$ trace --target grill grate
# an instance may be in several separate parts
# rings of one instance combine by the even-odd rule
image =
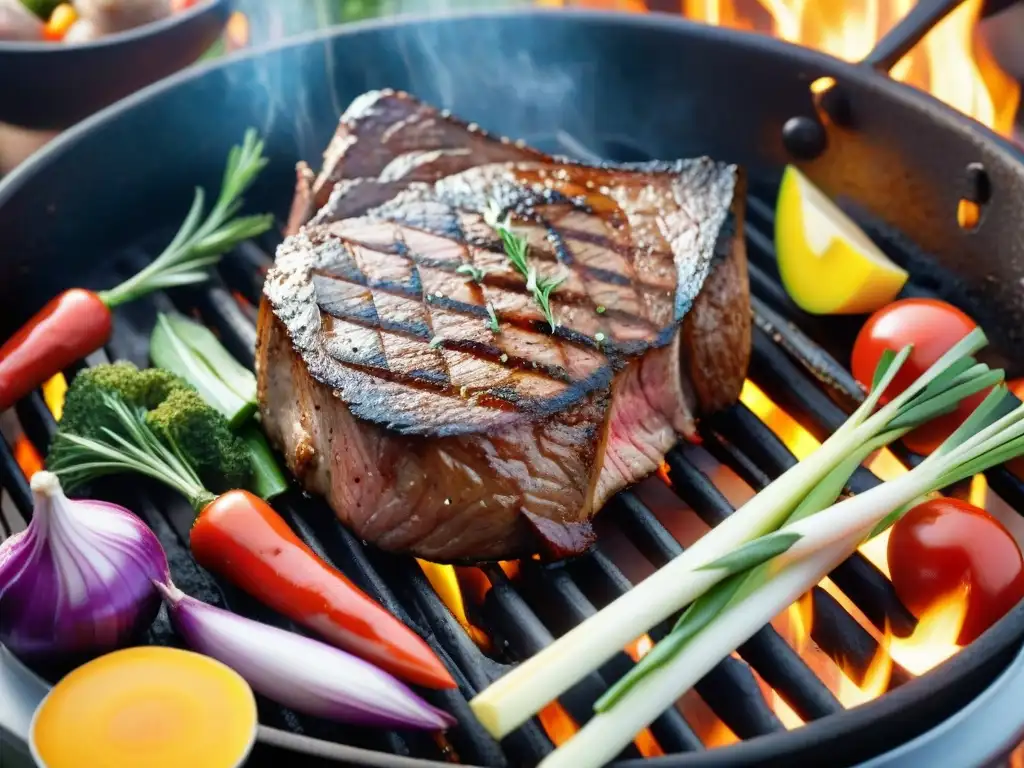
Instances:
[[[414,561],[367,548],[339,524],[323,502],[291,490],[274,506],[314,550],[423,636],[448,665],[459,685],[458,691],[426,691],[428,700],[456,716],[459,724],[441,742],[428,735],[347,728],[304,717],[265,700],[258,702],[262,722],[299,733],[396,754],[495,766],[535,764],[554,747],[536,719],[497,745],[472,717],[466,701],[519,659],[532,654],[630,588],[629,579],[602,548],[565,565],[547,566],[524,560],[518,577],[511,580],[497,564],[482,567],[492,586],[471,618],[488,632],[498,650],[493,658],[483,653],[441,602]],[[862,396],[856,384],[836,359],[848,350],[852,326],[804,315],[791,303],[778,282],[771,241],[772,209],[759,198],[750,198],[747,229],[755,331],[750,377],[763,391],[818,438],[836,428]],[[769,625],[707,675],[695,688],[703,700],[740,739],[781,731],[784,727],[762,694],[758,675],[805,721],[839,712],[843,707],[797,652]],[[201,317],[242,362],[252,365],[255,340],[255,308],[276,242],[246,243],[225,259],[212,283],[118,309],[114,334],[106,350],[87,362],[126,358],[144,366],[148,361],[148,334],[158,310],[174,309]],[[667,457],[673,491],[710,526],[732,513],[733,507],[702,467],[705,458],[719,461],[757,491],[796,461],[785,445],[742,403],[704,423],[702,448],[675,448]],[[135,510],[152,527],[167,550],[175,580],[188,593],[255,619],[298,631],[295,626],[196,565],[186,549],[192,512],[186,503],[150,483],[105,482],[99,492]],[[835,570],[830,577],[871,623],[900,635],[910,634],[915,624],[883,574],[858,553]],[[812,639],[828,655],[856,675],[864,674],[879,649],[876,641],[830,594],[815,588]],[[678,541],[635,491],[626,490],[611,501],[599,521],[608,520],[655,568],[683,551]],[[559,702],[576,722],[584,721],[602,692],[634,663],[622,652],[567,693]],[[705,748],[681,713],[672,708],[650,726],[664,752],[696,752]],[[27,438],[44,452],[56,426],[39,393],[20,402],[15,411]],[[29,489],[9,444],[0,439],[0,483],[24,518],[31,514]],[[1002,469],[989,472],[990,486],[1017,509],[1024,509],[1024,487],[1014,476]],[[150,643],[179,644],[163,613],[147,636]],[[125,274],[148,260],[145,250],[128,251],[118,265]],[[880,482],[864,468],[853,478],[852,490],[862,490]],[[895,664],[889,688],[905,683],[911,675]],[[655,641],[667,632],[667,623],[649,633]],[[640,757],[632,745],[622,757]]]

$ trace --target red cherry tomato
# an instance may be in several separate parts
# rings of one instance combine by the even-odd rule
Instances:
[[[938,601],[963,588],[967,588],[967,611],[958,641],[962,645],[969,644],[1024,598],[1024,559],[1015,540],[1001,523],[985,511],[959,500],[944,498],[927,501],[915,507],[893,526],[889,540],[887,556],[893,585],[900,599],[913,614],[920,616]]]
[[[852,357],[852,374],[863,386],[870,387],[878,363],[884,351],[898,352],[908,344],[913,344],[913,350],[883,397],[883,404],[902,392],[953,346],[977,327],[976,323],[962,311],[943,301],[931,299],[904,299],[895,302],[874,313],[863,326],[855,341]],[[985,397],[986,391],[963,400],[955,412],[939,417],[911,432],[903,439],[907,447],[918,453],[929,454],[963,422]]]

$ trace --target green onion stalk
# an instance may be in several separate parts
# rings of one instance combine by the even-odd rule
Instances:
[[[865,541],[887,529],[924,496],[1024,453],[1024,404],[1014,408],[1005,386],[997,385],[971,415],[933,454],[906,475],[833,505],[848,478],[867,454],[870,443],[833,471],[805,499],[778,531],[762,536],[701,568],[718,582],[693,603],[670,634],[594,706],[598,713],[575,737],[541,763],[549,768],[597,766],[614,757],[633,737],[725,657],[829,573]]]
[[[151,337],[150,355],[154,365],[178,375],[195,388],[204,401],[222,414],[232,429],[245,443],[253,469],[253,491],[262,498],[269,500],[287,490],[289,484],[257,421],[257,381],[252,371],[237,361],[210,330],[201,324],[179,315],[159,314]]]
[[[711,596],[719,602],[701,606],[697,628],[715,619],[724,604],[739,595],[745,570],[785,550],[787,539],[771,539],[755,552],[746,551],[747,561],[722,565],[721,560],[750,542],[777,531],[782,526],[810,516],[832,503],[828,489],[838,486],[837,495],[848,477],[867,455],[934,417],[954,410],[962,399],[1000,383],[1003,374],[976,362],[972,357],[987,341],[979,328],[958,343],[903,392],[879,408],[879,400],[910,353],[910,347],[882,357],[870,395],[840,428],[810,456],[791,468],[688,549],[624,595],[488,687],[470,702],[475,715],[495,738],[503,737],[656,624],[690,605],[724,581],[729,583]],[[814,490],[827,481],[824,490]]]

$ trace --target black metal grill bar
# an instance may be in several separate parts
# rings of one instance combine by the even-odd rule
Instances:
[[[812,638],[841,668],[848,671],[856,683],[862,683],[869,667],[880,651],[879,643],[830,595],[820,585],[812,590],[813,607]],[[893,660],[890,679],[887,686],[890,690],[910,680],[913,676]]]
[[[799,714],[808,718],[825,715],[839,706],[834,698],[792,650],[769,628],[777,642],[755,643],[749,650],[752,656],[757,657],[762,667],[759,672],[765,680],[786,681],[803,678],[813,680],[819,690],[812,692],[791,682],[789,689],[780,690],[780,695],[790,700]],[[529,609],[526,604],[518,605],[517,600],[521,600],[503,573],[494,573],[494,581],[505,586],[494,590],[492,601],[504,606],[514,618],[511,624],[502,621],[502,617],[495,615],[496,624],[506,624],[505,632],[516,635],[509,641],[520,646],[517,650],[528,653],[536,652],[547,640],[541,633],[528,631],[529,622],[523,619]],[[736,731],[745,737],[778,729],[782,725],[763,701],[756,683],[749,673],[741,677],[734,674],[733,684],[742,689],[758,689],[758,695],[752,698],[762,705],[761,710],[738,717],[728,717],[734,697],[729,697],[712,708],[721,716],[719,709],[726,709],[724,720]],[[243,255],[247,268],[261,272],[272,260],[257,248],[249,247]],[[578,702],[566,696],[562,703],[574,717],[579,718],[581,714],[581,703],[592,705],[592,696],[601,693],[598,688],[585,697],[591,701]],[[255,290],[256,285],[250,280],[247,300],[258,300]],[[787,675],[785,670],[795,667],[802,667],[800,678]],[[210,319],[212,323],[223,331],[225,323]],[[619,585],[618,593],[629,588],[629,582]],[[537,619],[534,629],[548,629]],[[729,674],[731,665],[723,665],[724,674]],[[589,716],[589,705],[582,713],[584,718]],[[708,694],[713,701],[716,697],[716,693],[712,691]],[[617,580],[605,578],[605,583],[613,583]],[[591,557],[593,561],[600,563],[602,558]],[[785,651],[789,658],[778,658]],[[648,510],[650,520],[657,522]],[[203,308],[209,313],[211,304]],[[221,302],[212,302],[213,308]],[[672,537],[662,528],[665,536]]]
[[[554,636],[527,604],[510,582],[502,569],[496,565],[490,564],[481,567],[491,584],[482,608],[488,627],[493,627],[496,633],[509,647],[518,658],[529,658],[553,642]],[[598,672],[592,672],[559,698],[560,703],[577,724],[583,724],[592,716],[594,704],[607,688],[607,683]],[[639,754],[634,746],[630,745],[623,754]]]
[[[750,296],[755,326],[766,334],[794,360],[800,363],[806,372],[817,380],[827,395],[837,402],[846,411],[853,411],[863,399],[863,393],[859,385],[850,373],[797,327],[783,318],[755,294]]]
[[[766,702],[750,669],[733,658],[728,658],[711,670],[694,688],[704,701],[715,711],[716,715],[738,735],[742,733],[747,738],[782,729],[783,726]],[[628,592],[632,585],[630,581],[607,555],[597,547],[582,563],[590,576],[577,579],[590,592],[595,606],[601,607]],[[674,617],[649,631],[649,636],[656,642],[664,638],[675,621]],[[720,693],[724,690],[740,691],[741,697],[726,697]],[[648,509],[649,516],[656,520]]]
[[[522,655],[529,647],[538,649],[546,643],[544,636],[530,629],[543,628],[543,623],[524,618],[529,610],[502,572],[491,580],[504,586],[493,591],[492,602],[498,605],[488,607],[489,618],[503,627],[506,638]],[[699,741],[677,711],[671,709],[652,725],[653,732],[666,742],[662,748],[678,751],[695,748]],[[597,675],[594,680],[595,685],[581,697],[577,686],[571,697],[563,697],[561,703],[576,720],[589,718],[594,701],[607,686],[607,681]],[[270,257],[250,243],[239,261],[245,265],[244,269],[225,269],[225,274],[240,280],[247,269],[260,273],[271,263]],[[222,320],[218,321],[211,312],[218,311],[222,302],[208,301],[200,309],[205,320],[209,321],[223,333],[230,330]],[[259,282],[249,280],[235,286],[248,301],[258,301]],[[763,715],[753,719],[757,724],[764,721]],[[508,614],[495,616],[495,611]],[[765,704],[765,711],[770,713]]]
[[[737,651],[803,720],[808,721],[841,711],[843,707],[822,682],[792,648],[769,624],[758,632]],[[612,502],[616,517],[626,534],[655,566],[660,567],[683,552],[682,546],[657,520],[648,508],[631,491],[623,491]]]
[[[595,614],[598,611],[563,567],[543,567],[532,561],[522,561],[521,576],[524,594],[531,607],[547,626],[553,628],[556,634],[560,635]],[[671,753],[703,750],[702,743],[676,708],[670,708],[651,724],[650,729],[664,751]],[[620,653],[607,662],[598,673],[606,680],[618,680],[628,672],[634,663],[625,653]]]
[[[5,439],[0,438],[0,487],[7,491],[19,512],[26,521],[30,520],[33,505],[30,487],[16,460],[14,452]]]
[[[333,512],[316,500],[295,498],[294,493],[274,503],[276,508],[303,539],[328,562],[350,574],[359,585],[405,623],[416,630],[448,664],[467,697],[479,691],[505,670],[481,653],[447,609],[427,582],[421,570],[409,558],[392,558],[389,564],[395,576],[390,580],[404,590],[416,592],[413,601],[400,602],[372,562],[367,551],[346,529],[336,523]],[[204,321],[218,332],[225,346],[243,362],[252,367],[254,362],[255,318],[247,313],[219,280],[215,279],[202,290],[188,292],[189,303],[179,308],[184,311],[197,310]],[[481,755],[497,747],[469,711],[465,696],[450,692],[426,692],[425,696],[439,706],[455,714],[475,739],[474,750]],[[539,759],[551,746],[539,731],[529,735],[522,747],[531,751],[529,757]],[[420,607],[414,617],[405,605]],[[304,515],[297,510],[301,503],[309,513]],[[306,521],[318,521],[319,526]]]

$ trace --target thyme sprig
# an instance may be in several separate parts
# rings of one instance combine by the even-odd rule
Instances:
[[[507,258],[512,265],[526,280],[526,285],[546,318],[552,333],[557,329],[558,323],[550,304],[550,297],[565,280],[565,275],[555,278],[546,278],[539,275],[535,266],[529,264],[527,256],[528,246],[526,238],[516,235],[509,226],[509,214],[501,218],[502,210],[498,204],[492,200],[484,214],[484,221],[495,230],[502,241]]]

